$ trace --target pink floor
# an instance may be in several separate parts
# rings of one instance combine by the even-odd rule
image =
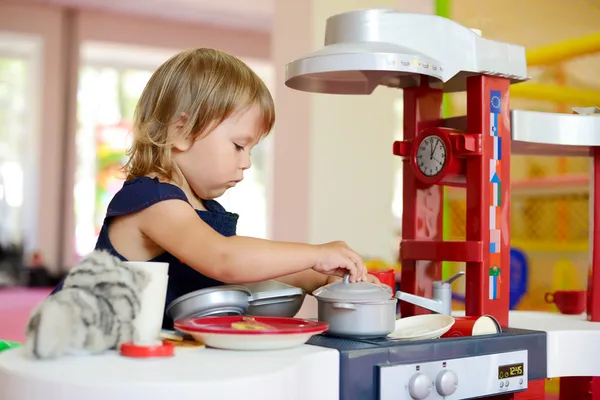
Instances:
[[[33,308],[48,296],[52,288],[31,289],[29,288],[12,288],[8,289],[0,289],[0,340],[8,340],[20,342],[24,342],[24,329]]]

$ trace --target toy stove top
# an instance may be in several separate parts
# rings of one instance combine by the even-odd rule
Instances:
[[[387,338],[369,339],[350,339],[318,335],[311,338],[307,344],[336,349],[340,354],[340,400],[401,399],[465,399],[516,392],[527,389],[528,380],[546,379],[546,332],[507,328],[502,334],[468,337],[458,337],[418,341],[395,340]]]

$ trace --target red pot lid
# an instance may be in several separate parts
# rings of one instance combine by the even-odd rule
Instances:
[[[174,325],[175,329],[186,332],[197,333],[226,334],[249,335],[262,335],[267,334],[274,335],[297,334],[318,334],[324,332],[328,329],[328,324],[323,322],[292,318],[267,317],[223,316],[213,316],[215,317],[192,318],[184,319],[175,321]]]

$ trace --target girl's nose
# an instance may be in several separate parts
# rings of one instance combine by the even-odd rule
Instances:
[[[248,153],[244,153],[244,155],[242,158],[240,167],[243,170],[249,169],[251,166],[251,158],[249,154]]]

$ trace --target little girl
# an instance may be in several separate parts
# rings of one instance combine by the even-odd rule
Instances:
[[[309,292],[349,272],[351,281],[377,280],[373,277],[367,278],[366,268],[360,256],[341,241],[317,245],[281,242],[236,236],[237,215],[227,212],[215,199],[242,180],[244,171],[251,166],[250,154],[253,147],[272,130],[275,118],[273,99],[261,79],[241,60],[219,51],[210,49],[195,49],[180,53],[167,61],[154,72],[140,98],[134,115],[133,142],[125,168],[127,180],[111,201],[95,249],[104,249],[123,260],[146,260],[170,263],[167,304],[176,298],[192,291],[225,283],[246,283],[274,279],[302,288]],[[171,329],[173,322],[165,315],[164,328]]]

